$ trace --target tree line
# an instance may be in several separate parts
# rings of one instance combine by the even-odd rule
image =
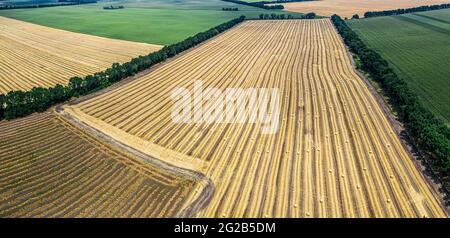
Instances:
[[[366,12],[364,15],[365,18],[372,17],[383,16],[398,15],[402,14],[418,12],[434,10],[445,9],[450,7],[450,4],[442,4],[440,5],[420,6],[418,7],[402,9],[390,10],[380,11],[376,11]]]
[[[239,9],[237,8],[222,8],[222,11],[239,11]]]
[[[315,0],[271,0],[273,1],[270,0],[266,1],[259,1],[255,3],[270,4],[282,3],[297,2],[314,1],[317,1]]]
[[[274,10],[278,9],[279,10],[284,9],[284,6],[282,5],[265,5],[264,3],[258,2],[248,2],[237,0],[223,0],[221,1],[228,2],[244,5],[261,8],[268,10]]]
[[[106,10],[111,10],[124,9],[124,6],[122,5],[115,6],[111,5],[109,6],[104,6],[103,9]]]
[[[316,18],[316,14],[313,12],[311,12],[297,17],[290,14],[286,15],[287,14],[274,14],[276,13],[268,14],[260,14],[259,17],[260,20],[275,19],[283,20],[284,19],[312,19]]]
[[[380,84],[391,105],[397,113],[399,118],[403,123],[406,130],[424,156],[425,161],[432,173],[442,184],[442,190],[445,191],[447,204],[449,202],[450,180],[450,130],[441,120],[436,117],[426,108],[421,103],[417,95],[409,89],[406,82],[398,76],[385,60],[375,51],[367,47],[355,32],[337,15],[333,15],[331,18],[335,26],[346,44],[349,48],[361,61],[361,68],[365,71],[369,73],[372,78]]]
[[[80,0],[76,1],[70,0],[60,0],[57,2],[37,2],[39,1],[19,2],[7,3],[3,5],[0,6],[0,10],[18,9],[35,8],[49,7],[64,6],[75,5],[84,4],[95,3],[98,1],[94,0]]]
[[[188,38],[178,43],[163,47],[162,49],[145,56],[140,56],[122,64],[115,63],[109,68],[104,71],[83,77],[72,77],[67,86],[58,85],[48,88],[36,87],[28,91],[12,91],[5,95],[0,94],[0,120],[7,119],[7,120],[26,116],[35,112],[43,112],[52,106],[69,100],[73,97],[77,97],[101,90],[111,85],[161,62],[203,42],[240,23],[246,19],[242,16],[234,19]]]
[[[35,8],[50,7],[63,6],[74,5],[78,5],[74,3],[42,3],[40,4],[36,4],[18,5],[10,5],[8,4],[0,6],[0,10],[19,9]]]

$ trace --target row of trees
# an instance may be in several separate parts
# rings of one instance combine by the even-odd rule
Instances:
[[[25,92],[21,91],[12,91],[5,95],[0,95],[0,120],[5,119],[12,119],[25,116],[35,112],[42,112],[54,105],[69,100],[73,97],[77,97],[101,90],[121,80],[133,75],[195,46],[204,41],[209,39],[245,20],[245,16],[240,17],[217,26],[207,31],[199,33],[180,42],[163,48],[158,51],[145,56],[140,56],[133,59],[129,62],[122,64],[115,63],[109,68],[102,72],[87,76],[83,78],[79,77],[74,77],[70,79],[67,86],[58,85],[48,88],[37,87]]]
[[[123,5],[115,6],[112,5],[108,6],[104,6],[103,9],[106,10],[113,10],[120,9],[124,9],[124,6]]]
[[[282,5],[265,5],[264,3],[258,2],[248,2],[237,0],[223,0],[221,1],[228,2],[244,5],[256,7],[261,8],[268,10],[273,10],[280,9],[278,10],[284,9],[284,6]]]
[[[298,2],[313,1],[317,1],[315,0],[271,0],[273,1],[270,0],[266,1],[259,1],[256,3],[269,4],[284,3],[294,2]]]
[[[58,2],[70,2],[78,4],[96,3],[97,3],[97,0],[58,0]]]
[[[16,9],[33,8],[51,7],[60,6],[75,5],[82,4],[95,3],[98,1],[94,0],[59,0],[58,2],[42,1],[31,1],[19,2],[21,1],[15,2],[9,2],[5,4],[0,6],[0,10]]]
[[[411,8],[403,9],[390,10],[382,11],[376,11],[366,12],[363,16],[367,18],[369,17],[386,16],[404,14],[409,13],[426,11],[443,9],[448,8],[450,7],[450,4],[440,4],[442,5],[437,5],[423,6]]]
[[[222,8],[222,11],[239,11],[239,9],[237,8]]]
[[[361,62],[361,68],[365,71],[369,73],[372,78],[380,84],[394,109],[398,114],[399,118],[403,123],[407,132],[412,138],[417,146],[424,154],[424,158],[430,170],[441,182],[445,193],[447,202],[449,201],[450,181],[450,130],[442,121],[438,119],[426,108],[421,104],[418,98],[408,87],[406,82],[398,76],[385,60],[375,51],[367,47],[354,31],[337,15],[333,15],[331,18],[338,31],[351,51],[358,56]]]
[[[285,15],[287,14],[274,14],[276,13],[268,14],[261,14],[259,15],[259,19],[263,20],[270,19],[281,19],[279,20],[286,19],[312,19],[316,18],[316,14],[312,12],[313,13],[308,13],[299,17],[293,16],[291,14]]]
[[[73,5],[77,5],[73,3],[43,3],[41,4],[36,4],[18,5],[14,5],[10,4],[2,5],[0,6],[0,10],[19,9],[35,8],[50,7],[62,6]]]

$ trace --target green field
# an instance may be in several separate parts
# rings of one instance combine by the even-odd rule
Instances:
[[[450,9],[444,10],[432,11],[388,17],[377,17],[365,19],[348,21],[349,25],[357,32],[368,45],[379,52],[407,82],[409,87],[419,95],[425,105],[448,125],[450,121]]]
[[[278,11],[269,11],[263,9],[229,3],[218,0],[148,0],[136,1],[117,1],[106,3],[92,4],[76,6],[52,7],[48,8],[5,10],[0,11],[0,16],[4,16],[60,29],[76,32],[112,38],[164,45],[175,43],[199,32],[204,31],[219,24],[242,15],[249,17],[257,17],[262,13],[282,13],[296,15],[300,14]],[[103,10],[104,5],[124,5],[126,9],[114,10]],[[222,7],[238,7],[240,11],[222,11]]]

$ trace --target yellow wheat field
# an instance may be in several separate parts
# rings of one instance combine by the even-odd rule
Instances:
[[[355,14],[359,14],[360,17],[363,17],[365,12],[372,11],[377,11],[390,10],[402,8],[410,8],[419,6],[439,4],[448,3],[448,0],[318,0],[316,1],[296,2],[283,4],[286,11],[300,12],[305,13],[310,12],[314,12],[319,15],[324,16],[330,16],[334,14],[340,15],[342,17],[351,17]]]
[[[210,203],[198,216],[205,217],[443,217],[445,213],[421,173],[417,170],[381,109],[362,80],[353,69],[343,44],[329,19],[312,20],[247,21],[211,40],[157,68],[152,72],[106,93],[65,108],[65,112],[121,142],[142,150],[160,159],[181,167],[188,167],[205,173],[214,183],[215,192]],[[174,104],[170,97],[172,89],[179,87],[192,88],[195,80],[201,80],[204,87],[231,88],[280,88],[281,94],[280,130],[274,135],[261,135],[260,123],[252,124],[177,124],[171,121],[171,110]]]
[[[66,84],[71,77],[88,75],[103,70],[117,62],[124,63],[135,57],[148,54],[161,48],[161,46],[104,38],[59,30],[11,19],[0,16],[0,93],[6,93],[13,90],[29,90],[35,86],[49,87],[58,84]]]
[[[144,162],[110,148],[91,137],[52,113],[47,112],[8,122],[0,122],[0,217],[164,217],[179,216],[186,201],[193,190],[195,182],[190,179],[179,177],[148,165]]]

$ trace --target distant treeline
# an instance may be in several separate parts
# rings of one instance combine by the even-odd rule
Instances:
[[[121,6],[114,6],[110,5],[112,6],[104,6],[103,9],[106,10],[111,10],[120,9],[124,9],[124,6],[120,5]]]
[[[270,0],[268,1],[261,1],[255,2],[253,3],[269,4],[283,3],[296,2],[314,1],[317,1],[315,0],[276,0],[270,1]]]
[[[74,3],[41,3],[39,4],[20,5],[0,5],[0,10],[16,9],[35,8],[50,7],[63,6],[74,5],[78,5]]]
[[[442,5],[437,5],[423,6],[411,8],[401,9],[392,10],[380,11],[376,11],[366,12],[363,16],[367,18],[371,17],[384,16],[397,15],[409,13],[419,12],[426,11],[443,9],[450,8],[450,4],[440,4]]]
[[[84,4],[93,3],[97,3],[97,1],[95,0],[58,0],[58,2],[67,2],[77,4]]]
[[[298,16],[300,17],[293,16],[290,14],[274,14],[276,13],[268,14],[261,14],[259,15],[259,19],[263,20],[272,19],[280,19],[278,20],[287,19],[312,19],[316,18],[316,14],[312,12],[304,15]]]
[[[420,102],[418,96],[409,89],[406,82],[398,76],[385,60],[375,51],[367,47],[355,32],[337,15],[333,15],[331,19],[348,47],[354,54],[358,56],[361,63],[361,69],[369,73],[372,79],[380,84],[383,89],[385,95],[388,96],[390,102],[409,135],[410,135],[421,152],[423,152],[425,161],[435,178],[439,179],[442,184],[442,188],[446,195],[446,201],[449,202],[450,180],[450,130],[442,121],[437,118],[426,108]]]
[[[239,9],[237,8],[222,8],[222,11],[239,11]]]
[[[140,56],[131,60],[132,61],[123,64],[115,63],[109,68],[104,71],[83,77],[72,77],[67,86],[58,85],[48,88],[36,87],[29,91],[12,91],[5,95],[0,94],[0,120],[5,119],[12,119],[26,116],[35,112],[43,112],[52,106],[69,100],[73,97],[77,97],[101,90],[111,85],[161,62],[197,45],[244,21],[245,17],[242,16],[195,35],[175,44],[165,47],[158,51],[145,56]]]
[[[267,10],[284,9],[284,6],[282,5],[265,5],[264,3],[256,2],[248,2],[237,0],[223,0],[221,1],[228,2],[244,5],[256,7],[265,9]]]
[[[0,10],[16,9],[35,8],[49,7],[64,6],[73,5],[84,4],[95,3],[98,1],[90,0],[70,1],[71,0],[64,1],[66,0],[61,0],[57,2],[41,2],[43,3],[36,2],[36,3],[29,1],[31,2],[16,4],[12,3],[8,3],[4,5],[0,5]]]

